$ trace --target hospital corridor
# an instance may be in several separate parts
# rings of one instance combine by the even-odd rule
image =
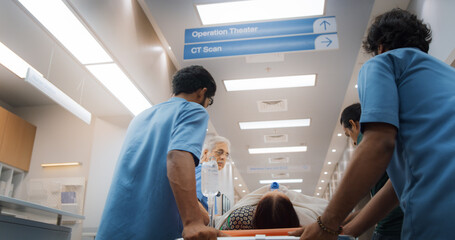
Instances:
[[[0,0],[0,240],[192,240],[452,240],[455,217],[455,30],[455,1],[444,0]]]

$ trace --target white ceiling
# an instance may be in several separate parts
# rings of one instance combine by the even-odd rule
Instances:
[[[247,173],[248,166],[263,166],[268,164],[268,157],[290,157],[289,166],[307,165],[311,171],[289,173],[289,178],[303,178],[303,183],[288,184],[291,188],[302,189],[302,193],[313,195],[323,165],[338,116],[361,44],[362,39],[374,1],[344,0],[330,0],[326,2],[325,15],[336,17],[340,49],[336,50],[285,53],[283,62],[255,63],[246,63],[245,57],[237,57],[183,61],[184,29],[202,27],[193,3],[221,2],[219,1],[191,1],[169,0],[164,1],[144,0],[143,6],[149,18],[158,28],[167,43],[171,48],[179,67],[195,64],[203,65],[213,74],[219,87],[215,99],[214,105],[208,109],[213,124],[219,134],[230,139],[232,144],[232,155],[236,165],[250,189],[255,189],[261,186],[258,180],[265,179],[272,179],[271,173]],[[226,92],[222,80],[231,79],[296,75],[317,73],[316,87],[254,91]],[[239,121],[253,121],[311,118],[311,127],[265,130],[240,130],[238,125]],[[308,151],[304,153],[249,155],[247,149],[251,147],[292,146],[296,145],[308,145]],[[275,100],[278,99],[288,99],[288,111],[273,113],[259,113],[256,105],[258,100]],[[288,134],[288,143],[264,144],[264,134]],[[346,142],[343,140],[339,148],[344,148]]]
[[[248,166],[266,166],[270,157],[290,157],[287,166],[307,166],[308,171],[290,172],[288,178],[303,178],[303,183],[287,184],[294,189],[302,189],[302,193],[313,195],[325,162],[329,158],[339,159],[346,144],[346,137],[334,138],[339,130],[338,121],[341,108],[355,100],[356,93],[352,84],[359,66],[359,52],[363,36],[375,1],[371,0],[326,0],[325,15],[336,17],[340,49],[334,50],[284,53],[284,61],[260,63],[246,63],[245,56],[183,61],[184,32],[186,28],[202,27],[194,7],[195,3],[223,2],[218,0],[140,0],[136,1],[88,0],[67,0],[73,9],[92,31],[105,48],[153,104],[165,101],[170,95],[169,78],[176,69],[158,69],[152,59],[161,59],[162,50],[159,45],[151,45],[152,40],[160,39],[169,55],[161,61],[171,62],[178,68],[194,64],[202,65],[210,71],[216,80],[218,87],[214,103],[208,110],[213,126],[211,130],[230,139],[232,146],[232,156],[236,167],[250,191],[260,187],[259,179],[272,179],[271,173],[247,173]],[[64,49],[14,0],[0,1],[0,40],[42,73],[49,80],[96,116],[110,118],[121,117],[131,119],[129,112]],[[226,92],[222,80],[231,79],[296,75],[317,73],[316,86],[303,88],[233,92]],[[52,102],[6,69],[0,65],[0,101],[12,108],[51,104]],[[237,122],[290,119],[311,118],[311,127],[265,130],[240,130]],[[273,147],[307,145],[309,150],[304,153],[257,155],[248,154],[248,147]],[[257,101],[287,99],[289,108],[286,112],[268,113],[258,113]],[[264,134],[288,134],[288,143],[264,143]],[[398,0],[376,0],[388,8],[396,6]],[[330,152],[332,148],[339,149],[336,153]],[[157,35],[151,29],[156,29]]]

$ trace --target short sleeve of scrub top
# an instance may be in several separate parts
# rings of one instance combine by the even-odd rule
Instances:
[[[395,80],[397,74],[394,69],[397,69],[393,60],[388,56],[384,56],[378,55],[364,64],[359,73],[358,84],[358,89],[362,112],[360,121],[361,125],[361,130],[363,133],[363,124],[367,123],[376,122],[387,123],[399,128],[399,100],[398,91]]]
[[[205,109],[199,104],[191,102],[187,102],[188,106],[179,114],[178,118],[172,133],[171,141],[169,145],[168,152],[172,150],[181,150],[186,151],[191,153],[195,162],[196,167],[199,163],[199,158],[201,154],[202,146],[206,135],[206,131],[209,117]]]
[[[400,77],[397,69],[401,69],[394,55],[386,54],[382,54],[376,56],[365,63],[362,67],[359,73],[358,84],[358,89],[361,106],[361,119],[360,117],[361,132],[364,133],[364,123],[386,123],[394,126],[399,130],[399,96],[396,81]],[[398,171],[404,171],[405,168],[402,162],[391,161],[387,169],[389,176]],[[392,182],[395,189],[403,189],[403,184],[395,182]],[[396,149],[394,152],[394,158],[396,153]],[[400,195],[398,191],[397,195]]]

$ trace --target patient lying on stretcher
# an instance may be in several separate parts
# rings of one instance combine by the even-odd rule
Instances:
[[[230,210],[216,220],[216,228],[223,230],[258,229],[285,228],[289,228],[302,226],[313,223],[323,212],[328,203],[326,200],[305,195],[289,190],[284,186],[280,186],[278,190],[270,191],[270,186],[264,186],[249,194],[243,198]]]

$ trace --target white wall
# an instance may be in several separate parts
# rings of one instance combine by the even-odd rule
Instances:
[[[96,119],[93,140],[90,169],[88,177],[88,181],[86,195],[86,201],[84,214],[86,218],[83,224],[84,232],[95,232],[99,225],[110,185],[117,160],[126,132],[126,127],[121,127],[101,119]]]
[[[82,177],[87,178],[90,165],[94,124],[88,125],[84,122],[58,105],[47,105],[49,106],[28,107],[12,109],[14,113],[37,127],[37,130],[30,165],[30,169],[26,176],[18,193],[15,197],[24,200],[28,200],[27,191],[27,184],[31,179],[44,178],[61,178]],[[81,166],[42,168],[41,163],[58,163],[61,162],[82,162]],[[79,223],[68,227],[72,227],[72,239],[80,239],[82,232],[82,225]]]
[[[408,8],[408,10],[414,13],[426,23],[430,25],[432,32],[433,40],[430,46],[429,54],[447,63],[451,64],[455,58],[455,16],[454,12],[455,8],[455,1],[451,0],[412,0]]]
[[[84,227],[94,227],[98,226],[112,177],[113,171],[126,132],[128,120],[118,121],[114,124],[108,121],[93,117],[90,126],[58,105],[36,107],[16,108],[13,112],[37,127],[37,131],[31,161],[30,170],[27,174],[22,185],[21,191],[16,197],[24,200],[28,199],[26,188],[27,183],[30,179],[43,178],[60,178],[83,177],[87,180],[85,195],[84,214],[86,218],[83,222]],[[40,163],[68,162],[71,161],[81,162],[82,166],[70,167],[41,168]],[[82,224],[72,226],[73,230],[72,239],[81,239]]]
[[[92,137],[94,124],[88,125],[84,122],[58,105],[49,105],[45,106],[20,108],[15,108],[13,112],[37,127],[37,128],[30,166],[30,170],[24,179],[26,184],[28,179],[37,178],[51,178],[74,177],[87,177],[90,165],[90,161],[92,146]],[[64,167],[44,168],[40,167],[42,163],[57,163],[60,162],[81,162],[82,165],[74,167]],[[27,199],[25,190],[17,198]]]
[[[127,74],[140,86],[140,90],[146,94],[153,104],[157,104],[167,100],[170,96],[171,90],[170,78],[176,70],[174,66],[164,50],[155,31],[137,1],[87,0],[69,0],[72,6],[83,16],[86,21],[96,33],[106,47],[111,50],[119,64],[127,70]]]

